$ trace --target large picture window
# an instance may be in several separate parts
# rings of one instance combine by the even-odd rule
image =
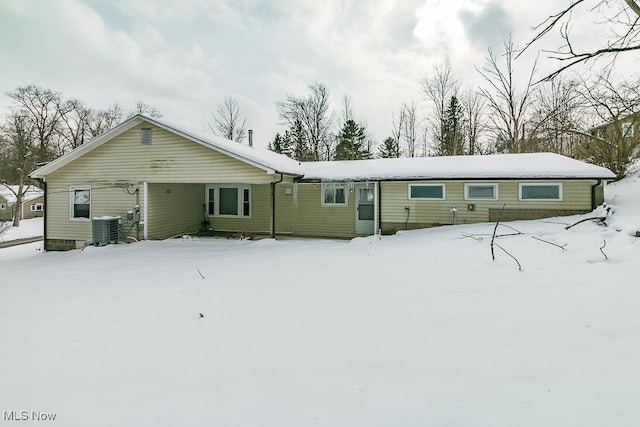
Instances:
[[[321,206],[347,206],[347,194],[346,185],[343,183],[322,183]]]
[[[251,190],[249,185],[228,184],[207,185],[206,198],[207,196],[207,210],[209,215],[214,216],[239,217],[243,217],[247,218],[251,216]]]
[[[75,220],[85,220],[90,219],[91,203],[91,186],[72,186],[70,189],[70,219]]]
[[[464,183],[464,194],[465,200],[498,200],[498,183]]]
[[[562,183],[519,183],[519,199],[523,201],[531,200],[534,201],[562,201]]]
[[[445,188],[444,184],[409,184],[408,197],[411,200],[445,200]]]

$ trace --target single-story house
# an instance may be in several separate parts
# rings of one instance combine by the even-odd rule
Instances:
[[[92,240],[92,220],[120,217],[120,238],[159,239],[206,230],[225,232],[343,238],[439,225],[494,221],[504,205],[503,219],[534,218],[587,212],[602,203],[604,184],[616,176],[607,169],[555,154],[547,153],[315,162],[299,162],[283,155],[209,135],[203,136],[154,118],[136,115],[109,131],[35,171],[32,176],[45,184],[45,250],[63,250],[81,247]]]
[[[44,216],[44,190],[34,186],[29,186],[25,192],[22,201],[22,207],[21,220]],[[0,220],[12,220],[15,210],[16,197],[14,192],[19,192],[19,186],[15,185],[8,186],[0,185]]]

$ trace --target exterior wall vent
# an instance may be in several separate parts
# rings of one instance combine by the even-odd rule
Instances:
[[[121,217],[108,217],[92,218],[92,240],[94,245],[99,246],[104,246],[113,243],[118,243],[119,237],[119,225]]]
[[[151,144],[151,128],[141,128],[141,144]]]

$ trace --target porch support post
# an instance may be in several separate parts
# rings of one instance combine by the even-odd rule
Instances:
[[[143,227],[143,239],[148,241],[148,220],[149,216],[148,211],[148,184],[145,180],[143,183],[143,222],[144,220]]]

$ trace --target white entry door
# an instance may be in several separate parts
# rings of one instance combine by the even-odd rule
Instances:
[[[356,213],[355,230],[357,234],[374,234],[375,201],[374,186],[355,186],[356,194]]]

